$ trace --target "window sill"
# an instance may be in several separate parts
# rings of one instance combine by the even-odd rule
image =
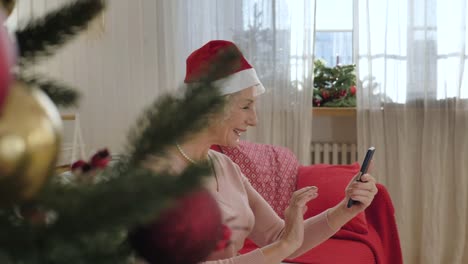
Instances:
[[[326,116],[330,116],[335,117],[333,116],[340,117],[355,117],[356,115],[356,108],[354,107],[315,107],[313,108],[312,109],[312,115],[315,117]]]

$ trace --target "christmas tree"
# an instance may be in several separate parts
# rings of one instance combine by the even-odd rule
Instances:
[[[141,164],[148,156],[164,158],[166,148],[183,140],[203,127],[211,115],[223,109],[224,99],[213,84],[211,76],[218,76],[224,69],[219,65],[214,65],[211,72],[199,83],[190,85],[183,96],[166,95],[159,98],[145,110],[129,135],[127,150],[120,159],[108,167],[109,155],[105,150],[95,154],[89,162],[75,163],[76,178],[63,178],[56,174],[54,169],[60,147],[61,125],[56,105],[69,106],[78,104],[78,93],[69,85],[45,76],[40,76],[30,71],[31,66],[51,56],[61,47],[87,28],[90,22],[105,9],[106,0],[74,0],[40,18],[33,19],[15,32],[18,54],[15,60],[8,36],[3,28],[0,32],[0,132],[0,263],[129,263],[137,255],[152,263],[198,263],[214,250],[223,238],[222,220],[215,202],[207,192],[200,188],[203,178],[209,174],[209,166],[205,163],[190,166],[178,175],[166,170],[155,172],[147,169]],[[16,1],[1,0],[2,6],[9,12]],[[233,54],[225,53],[225,61],[235,59]],[[192,208],[193,216],[179,214],[190,210],[186,208]],[[204,230],[201,235],[193,230]]]

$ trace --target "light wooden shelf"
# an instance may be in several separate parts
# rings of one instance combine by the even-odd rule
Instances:
[[[317,117],[318,116],[331,116],[350,117],[355,117],[356,115],[356,108],[354,107],[315,107],[313,108],[312,109],[312,115]]]
[[[72,121],[76,119],[76,115],[74,114],[61,114],[61,116],[62,120],[67,121]]]
[[[64,165],[56,166],[55,171],[56,174],[60,174],[71,170],[70,166],[72,165],[70,164],[66,164]]]

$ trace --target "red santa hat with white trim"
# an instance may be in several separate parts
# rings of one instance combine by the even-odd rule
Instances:
[[[207,74],[214,65],[226,66],[228,70],[223,72],[221,75],[214,78],[214,84],[218,86],[222,95],[225,95],[234,93],[250,87],[254,87],[254,95],[256,96],[265,92],[265,89],[258,77],[254,68],[249,63],[235,44],[229,41],[223,40],[212,40],[190,54],[186,61],[186,76],[184,82],[187,83],[193,83],[200,82]],[[233,65],[224,65],[220,64],[220,59],[222,61],[224,52],[232,52],[235,59],[228,62]]]

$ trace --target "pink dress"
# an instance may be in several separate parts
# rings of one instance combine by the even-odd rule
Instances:
[[[255,250],[239,256],[238,251],[243,247],[244,241],[247,237],[253,240],[258,246],[262,247],[272,243],[281,237],[284,227],[284,222],[252,186],[236,164],[223,154],[215,151],[210,150],[208,154],[213,163],[216,177],[212,177],[206,182],[206,186],[217,200],[225,220],[230,219],[234,219],[225,223],[232,229],[231,244],[226,249],[212,253],[204,264],[271,264],[266,262],[265,257],[260,249]],[[304,242],[298,252],[304,252],[314,247],[323,242],[333,235],[338,230],[334,230],[329,226],[327,216],[328,210],[316,216],[305,221],[305,233]]]

